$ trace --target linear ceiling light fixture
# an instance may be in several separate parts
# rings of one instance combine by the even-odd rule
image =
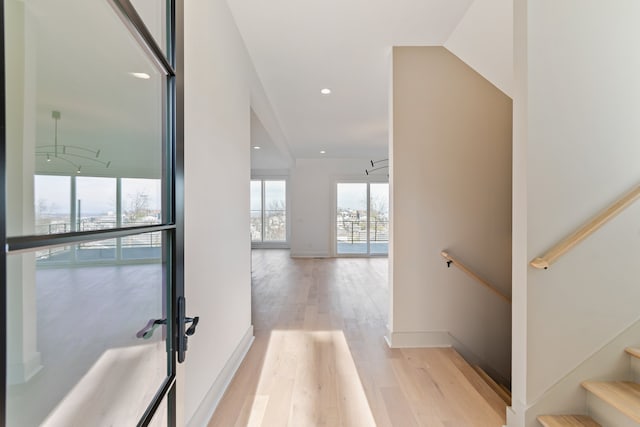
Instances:
[[[54,121],[54,144],[50,145],[42,145],[36,147],[36,156],[45,157],[48,164],[59,160],[73,166],[75,173],[80,174],[82,170],[82,163],[89,162],[109,168],[112,161],[104,161],[99,158],[101,153],[101,149],[95,150],[84,147],[72,145],[63,145],[58,143],[58,122],[61,118],[61,112],[54,110],[52,113],[52,118]]]
[[[320,89],[322,90],[320,91],[322,95],[328,95],[332,93],[331,89],[327,88],[322,88],[324,89]]]

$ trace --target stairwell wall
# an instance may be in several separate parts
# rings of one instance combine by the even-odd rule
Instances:
[[[510,373],[510,306],[455,268],[448,269],[439,252],[446,249],[506,294],[510,294],[511,264],[511,99],[443,47],[396,47],[393,51],[393,114],[391,152],[392,241],[390,253],[392,297],[392,312],[388,340],[393,347],[454,346],[466,357],[506,379]]]
[[[595,0],[540,1],[517,0],[515,4],[515,23],[516,79],[514,113],[514,244],[513,248],[514,332],[513,411],[509,418],[509,426],[535,425],[535,406],[545,393],[590,356],[640,318],[637,302],[640,298],[638,255],[640,251],[640,204],[635,204],[576,247],[546,271],[532,269],[527,264],[639,183],[637,160],[640,156],[640,123],[637,119],[640,103],[640,4],[632,0],[605,3]],[[583,398],[579,389],[573,388],[573,398]]]

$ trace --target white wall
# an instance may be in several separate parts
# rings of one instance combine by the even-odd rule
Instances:
[[[277,170],[288,169],[291,167],[292,161],[288,152],[283,153],[278,145],[275,144],[273,139],[253,110],[251,112],[251,132],[250,143],[252,147],[251,154],[251,170]],[[257,146],[261,149],[252,149]]]
[[[392,203],[392,248],[391,252],[393,301],[389,340],[392,346],[431,346],[454,345],[467,357],[476,360],[507,379],[510,372],[510,306],[454,268],[448,269],[439,252],[446,249],[508,296],[511,288],[511,99],[443,47],[402,47],[393,49],[393,126],[391,183]]]
[[[35,139],[35,116],[36,104],[34,55],[33,17],[26,13],[24,3],[16,1],[7,1],[5,9],[5,28],[7,40],[6,54],[6,80],[11,83],[7,85],[6,96],[8,105],[6,119],[6,180],[9,184],[6,189],[7,210],[6,231],[9,237],[33,234],[35,221],[34,203]],[[35,256],[32,252],[18,256],[14,255],[7,257],[7,348],[7,384],[18,384],[26,382],[42,368],[41,356],[37,347]],[[9,423],[12,416],[21,415],[19,410],[9,411]]]
[[[363,182],[376,179],[386,181],[386,173],[376,176],[368,177],[365,173],[365,169],[371,169],[370,159],[297,159],[291,173],[290,181],[291,191],[291,256],[298,257],[328,257],[334,255],[333,232],[332,219],[335,215],[335,185],[338,179],[357,179]]]
[[[512,96],[513,86],[513,0],[475,0],[446,42],[444,46],[510,97]]]
[[[185,280],[188,315],[199,315],[201,319],[196,334],[189,341],[185,372],[184,421],[197,426],[206,424],[230,374],[229,366],[236,362],[252,334],[251,318],[249,209],[250,155],[250,110],[252,105],[261,118],[272,114],[264,109],[268,105],[242,40],[224,0],[198,0],[185,2]]]
[[[536,405],[557,382],[611,339],[640,318],[637,302],[640,298],[638,255],[640,251],[640,204],[634,205],[547,270],[541,271],[526,267],[528,261],[539,255],[640,182],[637,160],[640,156],[640,123],[637,119],[640,99],[640,2],[628,0],[604,3],[596,0],[536,1],[516,1],[516,98],[514,116],[515,139],[514,222],[518,230],[514,235],[514,352],[518,361],[513,373],[515,414],[509,420],[511,426],[534,425]],[[576,389],[573,396],[584,399]]]

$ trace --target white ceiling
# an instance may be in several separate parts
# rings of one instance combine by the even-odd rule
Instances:
[[[474,0],[272,0],[267,2],[252,0],[227,0],[265,90],[286,137],[290,153],[295,158],[321,158],[320,150],[326,150],[326,157],[369,158],[386,158],[388,151],[388,111],[391,63],[391,47],[395,45],[444,45]],[[326,87],[333,91],[329,96],[320,95],[320,90]]]
[[[24,93],[13,91],[14,102],[23,96],[25,123],[35,123],[34,129],[24,128],[24,145],[33,144],[37,153],[34,166],[37,173],[52,174],[75,174],[79,165],[85,176],[112,176],[158,178],[162,175],[163,74],[141,49],[107,1],[63,0],[55,2],[44,0],[32,0],[25,3],[24,17],[14,17],[14,31],[8,33],[8,43],[18,45],[24,42],[24,59],[10,53],[7,57],[7,65],[16,71],[16,86],[24,85]],[[156,8],[142,9],[147,23],[155,23],[152,28],[159,28],[162,21],[162,11]],[[67,154],[56,156],[52,147],[56,139],[55,126],[52,111],[60,112],[57,137],[60,153],[64,149]],[[133,78],[132,72],[148,73],[148,79]],[[47,162],[44,152],[51,153]],[[160,31],[154,31],[157,38]]]

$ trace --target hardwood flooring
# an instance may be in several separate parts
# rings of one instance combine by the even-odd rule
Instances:
[[[253,252],[252,307],[255,341],[209,423],[209,427],[250,426],[277,427],[336,426],[427,426],[431,427],[502,426],[505,422],[505,405],[453,349],[390,349],[384,340],[389,302],[388,281],[388,263],[386,258],[291,259],[287,250],[257,250]]]

